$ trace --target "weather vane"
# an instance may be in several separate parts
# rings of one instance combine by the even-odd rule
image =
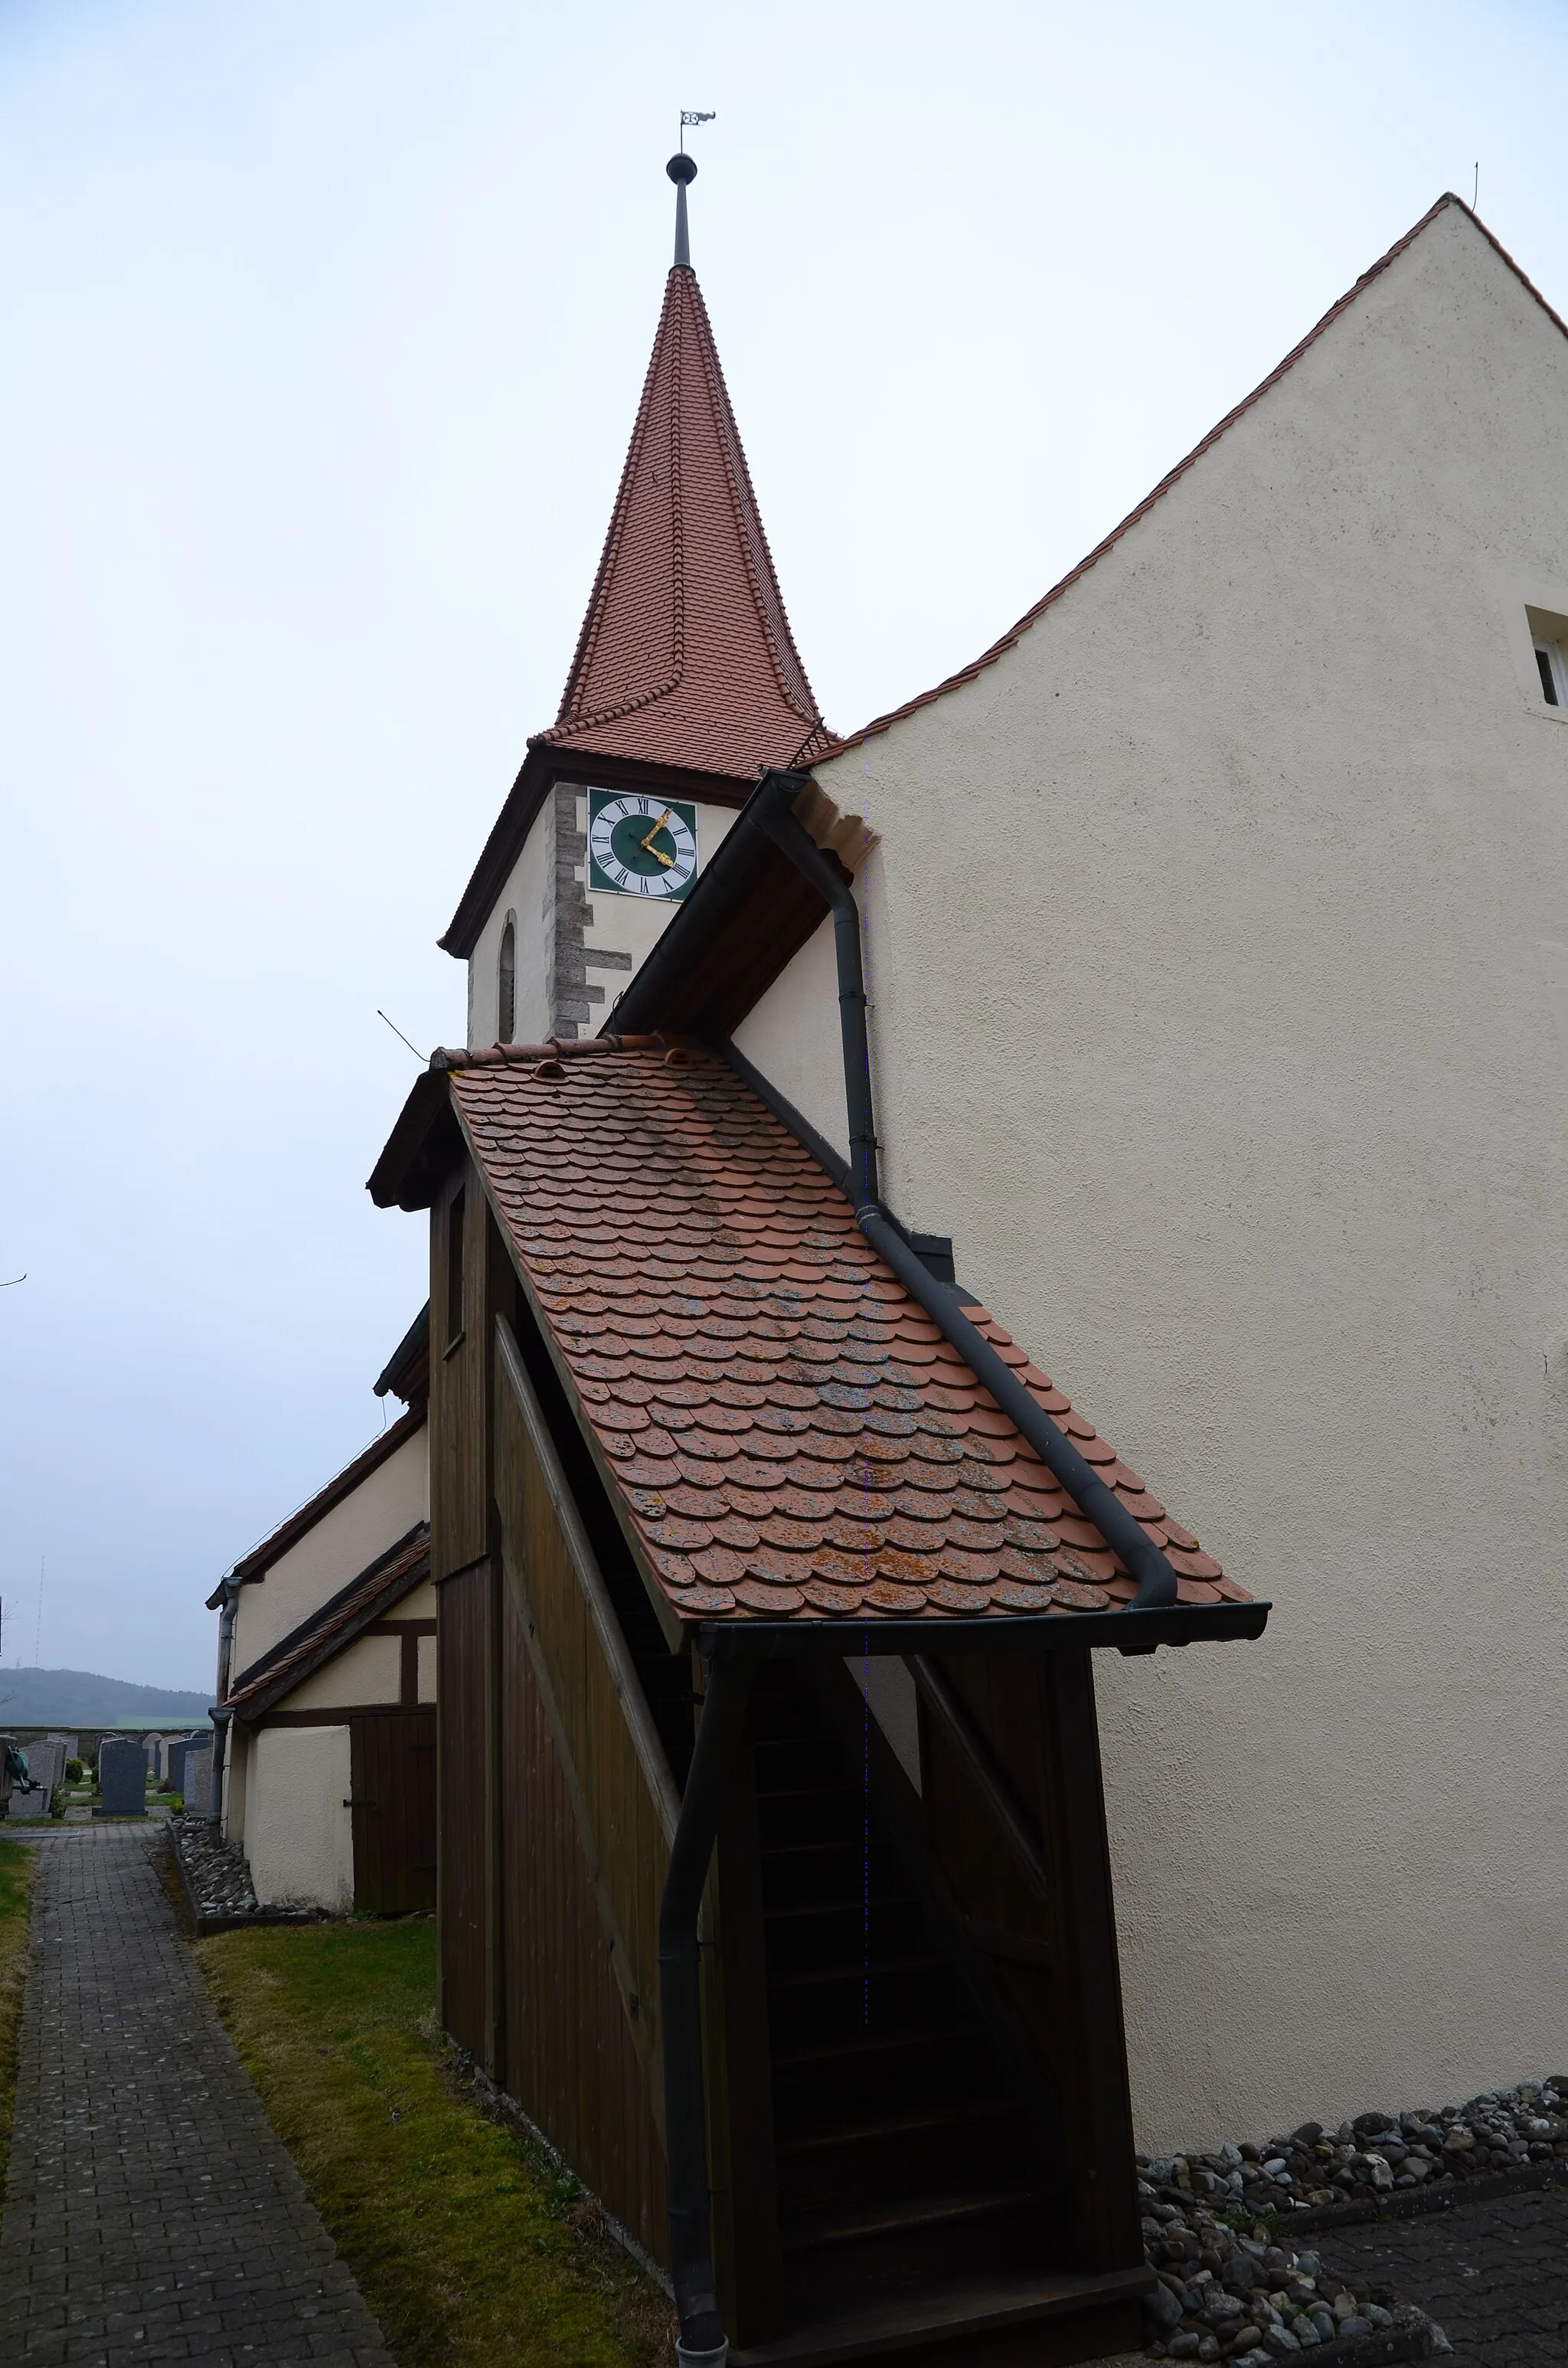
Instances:
[[[676,186],[676,218],[674,262],[676,268],[690,268],[687,208],[687,188],[698,174],[696,161],[687,154],[684,144],[686,130],[715,120],[715,111],[682,110],[680,114],[680,143],[676,154],[670,159],[665,169],[669,177]]]

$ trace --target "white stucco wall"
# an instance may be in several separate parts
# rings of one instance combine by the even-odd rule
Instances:
[[[258,1580],[243,1584],[238,1593],[232,1668],[235,1679],[422,1520],[428,1513],[428,1427],[422,1425],[348,1496],[328,1512]]]
[[[499,1001],[499,953],[507,916],[515,919],[517,937],[517,984],[514,1042],[540,1042],[550,1034],[549,971],[549,932],[554,888],[552,807],[548,797],[532,825],[506,885],[482,928],[469,962],[467,1045],[493,1044],[497,1039]]]
[[[402,1644],[397,1636],[362,1634],[292,1691],[280,1707],[292,1712],[326,1708],[344,1709],[381,1702],[395,1702],[400,1699]],[[402,1611],[396,1606],[392,1617]]]
[[[1551,2067],[1561,2057],[1568,1863],[1564,1486],[1568,1440],[1568,734],[1531,686],[1518,609],[1568,582],[1568,343],[1461,213],[1441,214],[1283,379],[994,667],[818,772],[881,837],[862,878],[885,1190],[905,1222],[954,1235],[960,1271],[1238,1577],[1277,1606],[1262,1643],[1096,1664],[1136,2110],[1146,2142],[1201,2144],[1378,2107],[1434,2103]],[[825,946],[799,957],[739,1041],[824,1132],[840,1087]]]
[[[263,1907],[316,1906],[334,1913],[347,1913],[353,1907],[353,1854],[350,1808],[350,1741],[347,1725],[264,1728],[252,1738],[244,1842],[258,1902]]]
[[[495,1042],[499,1008],[499,954],[506,916],[513,913],[517,925],[517,1008],[513,1041],[522,1043],[543,1042],[551,1032],[550,977],[553,961],[554,836],[553,805],[548,797],[534,822],[508,881],[481,931],[469,964],[468,1044],[480,1045]],[[627,986],[679,906],[667,901],[595,890],[588,891],[592,919],[584,928],[585,952],[610,951],[631,956],[631,968],[588,966],[589,983],[604,988],[605,996],[583,1033],[595,1034],[617,996]],[[734,809],[683,797],[680,803],[695,805],[699,874],[736,819]],[[589,811],[589,791],[584,787],[575,797],[575,827],[585,838]],[[586,887],[586,860],[573,866],[573,877]]]
[[[847,1159],[848,1144],[837,996],[836,956],[832,921],[827,920],[793,958],[774,987],[734,1029],[733,1042],[747,1060],[768,1079],[842,1157]],[[864,923],[881,905],[881,848],[873,848],[855,879]],[[875,964],[869,928],[863,927],[862,959],[869,1006],[875,1008]]]

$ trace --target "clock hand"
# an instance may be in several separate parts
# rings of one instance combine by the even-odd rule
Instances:
[[[663,857],[652,847],[651,842],[670,820],[672,809],[666,808],[652,827],[646,837],[641,843],[640,850],[653,854],[657,860],[668,865],[674,859]]]

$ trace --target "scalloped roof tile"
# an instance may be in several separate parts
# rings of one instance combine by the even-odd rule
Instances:
[[[744,780],[788,759],[822,732],[819,712],[793,641],[699,283],[690,268],[676,266],[668,274],[663,311],[607,540],[556,723],[529,746],[567,748]]]
[[[564,1059],[554,1046],[437,1053],[492,1201],[652,1574],[682,1618],[1097,1611],[1131,1600],[1134,1582],[936,1326],[866,1242],[835,1182],[720,1057],[699,1048],[598,1040]],[[990,1313],[970,1309],[980,1327],[1171,1557],[1186,1604],[1250,1600]]]

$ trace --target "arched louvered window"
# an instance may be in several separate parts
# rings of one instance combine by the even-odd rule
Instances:
[[[516,928],[514,919],[508,915],[503,932],[498,961],[498,1013],[497,1042],[509,1044],[514,1039],[516,1023]]]

